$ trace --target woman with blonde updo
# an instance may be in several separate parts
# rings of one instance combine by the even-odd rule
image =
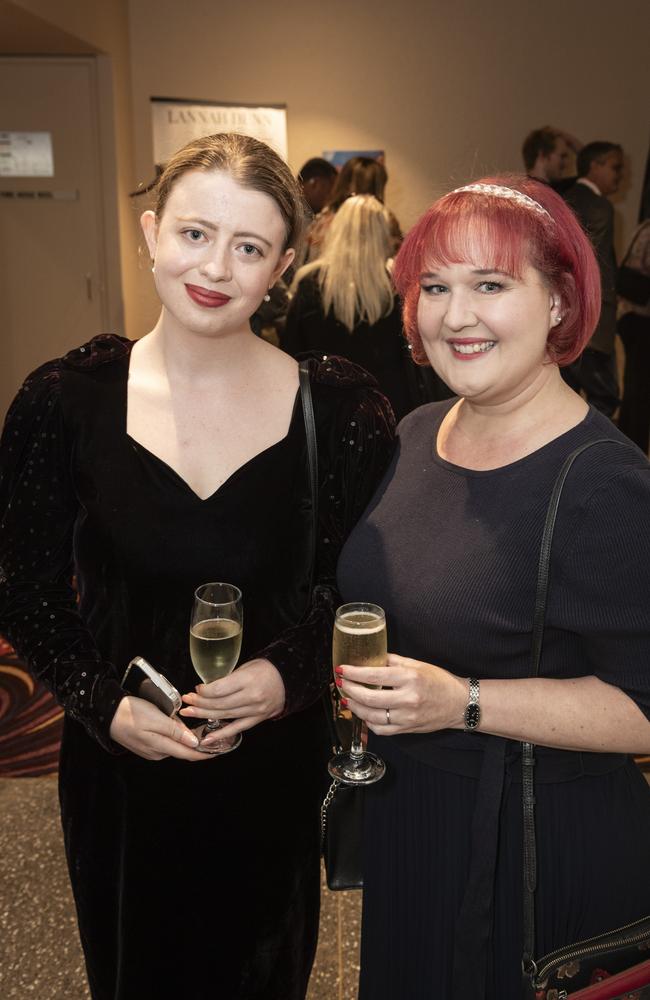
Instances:
[[[251,333],[250,318],[296,254],[302,231],[302,193],[285,163],[267,145],[245,136],[225,134],[196,139],[174,155],[159,180],[155,207],[141,217],[162,310],[153,330],[137,342],[103,335],[34,371],[14,400],[2,437],[0,627],[67,710],[59,774],[65,843],[93,1000],[177,997],[187,1000],[303,1000],[316,945],[319,901],[319,807],[328,739],[319,695],[328,685],[336,555],[387,463],[392,417],[366,375],[345,361],[311,362],[310,375],[318,439],[320,495],[314,568],[305,430],[296,361]],[[194,590],[213,580],[229,581],[243,592],[244,624],[240,665],[230,676],[198,686],[187,642]],[[183,693],[184,708],[173,718],[120,686],[126,666],[134,655],[144,656]],[[211,718],[226,720],[218,735],[199,741],[189,724]],[[240,748],[215,759],[207,751],[245,732]],[[70,585],[76,573],[80,602]]]

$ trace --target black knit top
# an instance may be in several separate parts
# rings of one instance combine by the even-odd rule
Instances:
[[[625,691],[650,718],[650,465],[644,456],[603,416],[592,408],[579,425],[523,459],[496,470],[474,471],[450,464],[436,453],[437,430],[453,401],[425,405],[407,416],[398,427],[398,449],[377,493],[343,549],[338,572],[339,586],[345,601],[370,600],[386,608],[390,651],[436,664],[459,675],[486,678],[520,678],[528,675],[537,566],[544,519],[553,484],[565,457],[584,442],[608,437],[613,443],[598,444],[580,456],[569,474],[559,509],[552,552],[549,601],[540,676],[563,678],[592,675]],[[432,735],[399,737],[400,745],[420,756]]]

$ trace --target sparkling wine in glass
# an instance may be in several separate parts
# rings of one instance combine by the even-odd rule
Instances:
[[[190,629],[190,655],[195,671],[205,684],[226,676],[233,670],[237,663],[241,649],[243,622],[242,593],[236,586],[225,583],[210,583],[200,586],[195,592]],[[211,754],[223,754],[235,749],[241,742],[242,737],[240,733],[236,737],[219,741],[209,746],[199,745],[197,750]],[[193,731],[201,742],[204,737],[221,729],[220,720],[209,719],[206,724]]]
[[[385,666],[387,657],[387,641],[384,609],[376,605],[367,603],[351,603],[339,607],[336,613],[333,636],[333,665],[347,664],[362,667]],[[374,783],[382,778],[385,772],[385,764],[378,756],[365,750],[361,738],[361,720],[352,714],[352,737],[350,750],[336,754],[329,762],[328,769],[331,776],[348,785],[361,785]]]

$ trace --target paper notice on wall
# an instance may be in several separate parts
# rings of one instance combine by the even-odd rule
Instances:
[[[187,101],[152,98],[152,111],[154,162],[159,166],[165,165],[175,152],[192,139],[220,132],[233,132],[249,135],[268,144],[286,160],[287,150],[286,106],[260,106],[217,103],[194,103]]]
[[[9,177],[54,177],[54,172],[52,137],[52,132],[34,132],[0,131],[0,176]]]

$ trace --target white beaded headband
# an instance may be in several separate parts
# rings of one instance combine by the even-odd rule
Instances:
[[[527,195],[517,190],[504,186],[490,184],[474,183],[456,189],[450,193],[461,193],[465,192],[485,194],[501,198],[512,200],[549,218],[552,219],[551,215],[542,205]]]

